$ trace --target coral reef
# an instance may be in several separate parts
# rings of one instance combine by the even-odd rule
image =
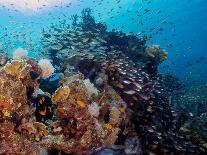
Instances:
[[[206,145],[206,138],[202,138],[205,128],[201,131],[198,127],[205,126],[206,122],[196,117],[192,119],[191,124],[184,121],[186,116],[178,113],[174,110],[174,106],[168,100],[169,94],[163,91],[171,91],[173,84],[169,85],[169,80],[178,86],[180,84],[172,77],[165,77],[157,74],[157,66],[167,58],[167,53],[158,46],[145,46],[147,38],[139,38],[133,35],[127,35],[121,32],[107,32],[105,23],[97,23],[91,13],[90,9],[83,10],[80,22],[78,22],[78,16],[74,14],[72,26],[66,25],[59,27],[50,27],[48,32],[44,30],[42,41],[45,53],[44,54],[50,59],[42,59],[38,61],[23,57],[16,59],[9,59],[1,57],[0,82],[0,154],[18,154],[22,155],[35,154],[100,154],[104,153],[121,154],[162,154],[166,155],[171,154],[205,154],[207,150]],[[201,117],[205,118],[204,112],[200,112]]]
[[[102,105],[104,101],[102,97],[104,94],[99,93],[90,81],[79,78],[61,86],[52,95],[39,89],[41,83],[38,82],[37,78],[42,78],[42,72],[44,72],[34,60],[22,60],[12,60],[11,63],[7,63],[0,71],[1,76],[0,81],[1,90],[0,93],[0,109],[1,137],[3,140],[0,146],[2,153],[29,154],[39,154],[42,147],[49,151],[54,149],[68,153],[74,153],[78,151],[83,153],[90,152],[99,147],[104,147],[113,145],[116,141],[120,130],[119,125],[121,121],[120,113],[117,106],[106,103],[107,105],[105,110],[109,112],[109,121],[105,121],[99,116],[102,110]],[[31,78],[31,72],[35,72],[39,75],[34,79]],[[36,148],[36,150],[31,150],[31,148]],[[8,138],[4,137],[8,134]],[[106,114],[102,113],[105,117]],[[3,148],[6,144],[7,147]]]
[[[23,115],[25,113],[24,108],[28,107],[27,102],[27,86],[29,86],[36,83],[29,79],[29,73],[31,69],[31,66],[24,61],[22,60],[15,60],[10,63],[7,63],[0,71],[0,88],[1,86],[0,94],[0,98],[1,112],[7,117],[12,117],[13,112],[14,113],[18,114],[19,117]],[[27,81],[27,84],[25,84],[25,81]]]
[[[86,9],[82,18],[87,18],[87,22],[84,22],[84,19],[77,23],[76,27],[69,30],[59,29],[57,38],[60,39],[63,37],[61,31],[65,33],[65,36],[60,43],[62,44],[62,49],[55,54],[58,61],[54,59],[54,63],[58,62],[66,66],[65,74],[70,75],[75,73],[73,72],[81,72],[86,79],[89,79],[100,92],[100,93],[111,90],[116,91],[109,96],[103,96],[103,98],[114,98],[113,102],[109,99],[105,102],[118,106],[122,116],[125,111],[127,118],[121,126],[116,143],[122,145],[127,141],[133,143],[137,146],[136,152],[139,153],[143,151],[144,154],[167,154],[174,153],[181,154],[182,152],[199,154],[207,151],[201,145],[192,143],[196,136],[188,138],[186,137],[182,139],[183,135],[189,135],[189,133],[185,131],[181,131],[180,128],[182,125],[183,116],[177,112],[169,100],[171,93],[177,93],[171,91],[170,85],[164,82],[163,77],[157,74],[157,68],[160,63],[167,59],[167,52],[158,45],[150,46],[145,45],[148,39],[147,37],[139,38],[131,34],[126,34],[122,32],[107,32],[105,23],[94,23],[94,19],[91,15],[91,11]],[[107,110],[108,104],[104,105],[100,104],[100,109],[99,118],[108,123],[104,126],[108,128],[114,127],[109,121],[109,119],[102,114],[107,112],[109,117],[109,111]],[[98,107],[93,105],[93,116],[97,111]],[[101,131],[100,122],[96,121],[97,129]],[[139,137],[136,141],[131,138],[136,136]],[[56,29],[49,32],[57,34]],[[51,55],[52,51],[48,50],[48,55]],[[180,87],[179,84],[174,82],[176,86]],[[47,43],[43,45],[47,48],[48,44]],[[50,37],[46,37],[48,39],[55,39]],[[42,39],[45,40],[44,34]],[[64,63],[68,61],[68,65]],[[125,127],[127,123],[129,127]],[[117,133],[115,129],[113,133]],[[123,147],[119,149],[123,151]],[[65,40],[66,37],[68,41]]]
[[[112,131],[104,142],[104,146],[110,147],[113,143],[126,147],[124,149],[120,147],[118,150],[124,152],[151,154],[165,154],[176,153],[174,154],[190,153],[201,154],[206,152],[205,148],[199,144],[192,143],[195,137],[188,137],[189,133],[186,131],[181,131],[183,116],[177,113],[174,106],[169,101],[170,93],[169,82],[166,83],[162,76],[157,74],[157,68],[160,63],[167,59],[167,52],[158,45],[150,46],[145,45],[148,39],[147,37],[139,38],[132,34],[126,34],[122,32],[110,31],[108,32],[104,23],[96,23],[94,19],[91,15],[91,9],[85,9],[82,14],[79,24],[76,17],[74,19],[75,27],[67,28],[51,29],[48,33],[44,33],[42,38],[46,52],[56,65],[65,66],[64,74],[68,76],[81,73],[84,79],[89,79],[92,84],[98,89],[99,93],[103,95],[100,99],[106,102],[101,102],[96,100],[99,96],[92,96],[91,99],[96,99],[89,103],[85,100],[78,101],[78,105],[84,108],[89,105],[89,113],[94,117],[93,120],[96,125],[96,130],[101,134],[103,129],[109,129]],[[54,40],[59,43],[60,50],[53,51],[48,48],[52,45],[56,46]],[[130,143],[135,145],[134,150],[124,145]],[[118,113],[124,120],[119,121]],[[119,123],[116,126],[116,119]],[[104,121],[104,128],[101,125]],[[93,88],[91,84],[88,88]],[[134,137],[140,137],[135,140]],[[113,127],[119,126],[118,129]],[[85,97],[90,100],[90,97]]]

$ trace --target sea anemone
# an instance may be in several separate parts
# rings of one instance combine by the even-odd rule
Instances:
[[[28,51],[24,49],[20,48],[17,48],[13,53],[13,59],[21,59],[27,57],[28,53]]]
[[[38,66],[41,68],[42,72],[42,78],[45,79],[50,77],[54,72],[54,68],[50,61],[51,60],[45,59],[40,59],[38,62]]]

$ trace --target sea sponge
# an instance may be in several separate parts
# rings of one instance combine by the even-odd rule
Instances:
[[[28,53],[28,51],[22,48],[17,48],[13,53],[13,59],[21,59],[27,57]]]
[[[54,68],[50,61],[51,60],[45,59],[40,59],[38,62],[38,66],[41,68],[42,72],[42,78],[44,79],[48,78],[53,74],[55,69]]]

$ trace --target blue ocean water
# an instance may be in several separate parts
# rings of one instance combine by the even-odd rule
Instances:
[[[90,7],[97,21],[107,22],[108,30],[114,29],[128,33],[132,32],[140,36],[146,35],[152,37],[148,44],[157,44],[164,48],[168,51],[168,60],[159,66],[159,71],[162,73],[171,73],[179,77],[189,85],[196,84],[206,84],[207,64],[207,57],[205,53],[207,38],[207,29],[206,22],[207,16],[206,12],[207,8],[207,4],[205,0],[187,1],[189,0],[109,0],[99,0],[95,1],[91,0],[72,0],[62,4],[57,0],[57,6],[46,7],[42,5],[38,11],[20,9],[9,1],[6,1],[0,5],[0,13],[1,17],[0,24],[0,40],[2,48],[10,53],[15,49],[20,46],[29,50],[29,55],[32,56],[37,57],[41,55],[40,37],[42,28],[46,28],[53,23],[57,23],[61,20],[64,20],[69,23],[71,22],[70,18],[72,14],[80,13],[83,8]]]

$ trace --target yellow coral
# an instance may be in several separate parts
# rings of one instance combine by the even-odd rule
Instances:
[[[19,60],[13,60],[12,62],[5,65],[4,69],[7,75],[8,74],[14,76],[18,78],[22,78],[26,76],[28,72],[30,67],[25,61]]]
[[[11,117],[11,115],[10,111],[9,111],[5,109],[3,109],[2,112],[3,113],[5,117]]]
[[[62,87],[57,90],[56,91],[52,98],[52,102],[55,104],[57,104],[67,99],[70,93],[70,91],[69,87],[65,87],[67,86],[63,87]]]
[[[103,126],[107,129],[111,129],[110,130],[114,127],[110,124],[108,123]]]

